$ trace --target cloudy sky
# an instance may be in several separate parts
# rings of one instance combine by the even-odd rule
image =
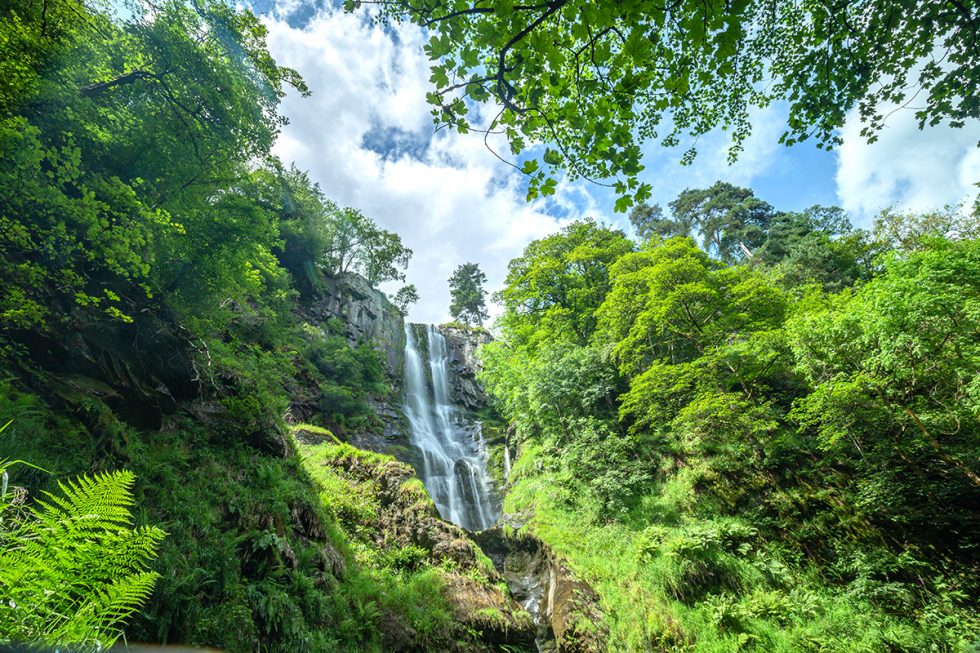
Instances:
[[[440,322],[448,320],[449,293],[446,281],[458,264],[477,261],[488,276],[490,291],[501,287],[508,261],[519,254],[530,240],[552,233],[568,221],[588,215],[625,229],[628,219],[611,211],[614,199],[606,189],[584,182],[560,183],[556,197],[526,204],[522,177],[488,152],[481,136],[435,132],[424,96],[430,87],[421,31],[409,25],[383,29],[333,7],[299,0],[256,0],[252,6],[268,25],[270,51],[280,63],[298,69],[313,92],[309,99],[290,94],[281,109],[290,120],[275,149],[280,158],[308,170],[327,195],[342,204],[357,207],[384,227],[398,233],[414,253],[407,280],[417,286],[422,298],[409,315],[413,321]],[[776,142],[785,121],[785,110],[777,106],[758,113],[755,130],[737,164],[726,165],[727,139],[720,133],[701,138],[694,166],[679,166],[682,149],[665,151],[652,145],[645,154],[645,177],[654,185],[654,200],[666,204],[683,189],[707,186],[719,179],[750,187],[778,209],[795,210],[819,203],[847,208],[856,224],[865,226],[879,209],[894,205],[912,209],[939,207],[971,197],[980,176],[980,124],[957,130],[942,128],[919,131],[910,110],[892,115],[878,143],[867,145],[857,135],[861,127],[854,118],[843,128],[844,145],[832,154],[807,145],[785,148]]]

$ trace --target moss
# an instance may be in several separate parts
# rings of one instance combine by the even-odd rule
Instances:
[[[339,444],[340,442],[330,429],[306,423],[300,423],[290,427],[290,432],[295,433],[301,431],[305,431],[332,439]]]
[[[401,466],[389,456],[361,451],[346,444],[296,445],[297,455],[281,458],[265,455],[243,442],[226,438],[227,423],[211,429],[188,417],[174,417],[161,431],[139,432],[115,420],[111,412],[92,407],[115,442],[100,450],[119,452],[109,459],[93,445],[100,440],[79,419],[56,415],[44,401],[6,386],[0,394],[0,413],[15,419],[4,435],[0,455],[28,459],[61,477],[89,470],[95,460],[98,468],[129,467],[136,475],[136,524],[158,524],[169,532],[152,567],[163,574],[151,600],[127,628],[127,638],[215,647],[234,653],[253,652],[259,642],[262,652],[313,651],[389,651],[408,645],[417,650],[449,650],[455,641],[467,640],[444,595],[445,573],[431,565],[419,551],[380,548],[366,532],[378,510],[377,483],[345,478],[332,462],[355,459],[383,466]],[[35,493],[51,488],[53,477],[25,466],[12,481]],[[410,479],[404,489],[422,498],[425,488]]]
[[[455,329],[470,333],[482,334],[487,336],[491,335],[490,331],[481,325],[471,325],[458,321],[452,321],[438,325],[442,329]]]

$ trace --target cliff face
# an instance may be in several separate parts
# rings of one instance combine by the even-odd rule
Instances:
[[[303,311],[309,322],[322,323],[334,318],[341,320],[348,341],[351,345],[370,344],[383,351],[387,376],[394,389],[399,388],[402,374],[404,345],[404,323],[403,316],[383,292],[374,288],[363,278],[357,275],[349,274],[320,280],[318,293],[303,303]]]
[[[407,437],[398,405],[401,400],[404,360],[404,317],[383,292],[373,287],[360,275],[349,274],[331,278],[319,277],[316,291],[301,303],[304,318],[311,323],[322,326],[331,319],[339,320],[345,336],[350,346],[369,345],[381,351],[383,356],[385,379],[392,391],[386,396],[369,397],[368,401],[381,421],[382,427],[349,434],[351,442],[359,447],[379,452],[390,452]],[[294,415],[305,419],[303,407],[294,406]]]
[[[479,346],[493,341],[492,335],[484,331],[478,331],[449,326],[440,326],[439,330],[445,338],[450,367],[450,397],[455,404],[470,411],[476,411],[484,407],[486,402],[486,395],[482,386],[477,380],[476,376],[482,368],[476,354]]]

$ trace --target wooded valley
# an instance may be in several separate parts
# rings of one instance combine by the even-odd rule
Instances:
[[[845,108],[892,99],[893,86],[840,89],[854,69],[846,65],[811,91],[786,80],[813,62],[814,51],[845,38],[821,21],[813,34],[778,27],[796,15],[777,1],[769,39],[746,40],[765,3],[709,3],[700,32],[713,54],[670,82],[643,61],[691,54],[693,3],[677,3],[679,30],[654,48],[635,35],[651,20],[645,3],[386,3],[376,20],[409,20],[432,30],[435,122],[468,133],[471,103],[498,101],[502,111],[488,129],[504,132],[515,156],[540,140],[546,150],[521,162],[529,198],[550,195],[561,170],[574,179],[611,177],[630,225],[581,218],[526,246],[491,299],[503,309],[487,330],[486,273],[462,260],[450,280],[454,322],[436,327],[407,322],[418,291],[405,275],[413,254],[400,235],[324,194],[312,175],[271,152],[286,121],[279,108],[285,94],[309,92],[300,74],[272,59],[264,23],[249,10],[214,0],[104,4],[79,0],[15,0],[0,7],[0,645],[48,645],[89,652],[131,642],[184,644],[241,653],[258,651],[855,652],[980,652],[980,203],[926,211],[886,210],[864,229],[836,206],[785,211],[732,182],[687,189],[665,206],[653,204],[638,150],[671,110],[678,130],[699,134],[722,124],[734,128],[734,154],[747,133],[747,98],[738,90],[708,92],[719,79],[757,83],[759,67],[730,70],[736,52],[772,60],[783,81],[758,105],[792,97],[789,143],[812,131],[832,145]],[[922,74],[932,85],[922,122],[976,120],[976,6],[949,1],[949,13],[911,2],[913,27],[879,24],[857,51],[871,71],[901,79],[938,33],[949,34],[950,64]],[[433,440],[457,438],[443,479],[419,432]],[[449,500],[495,518],[482,532],[443,509]],[[607,59],[586,70],[567,58],[585,43]],[[552,16],[565,22],[568,42],[535,30]],[[879,48],[888,36],[904,47],[890,59]],[[745,18],[739,33],[722,38],[722,26]],[[593,107],[581,116],[561,98]]]

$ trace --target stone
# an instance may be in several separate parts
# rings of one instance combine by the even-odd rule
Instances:
[[[481,633],[480,641],[488,645],[487,650],[499,650],[500,646],[521,647],[534,650],[535,626],[529,614],[501,587],[503,579],[495,569],[488,569],[480,564],[480,550],[469,534],[461,528],[441,519],[411,466],[388,458],[380,458],[371,454],[353,455],[338,457],[330,463],[344,476],[358,483],[370,482],[376,484],[379,510],[376,521],[370,528],[379,545],[388,548],[415,546],[424,550],[428,559],[436,566],[451,561],[452,572],[444,571],[444,595],[456,619],[470,629]],[[395,641],[404,646],[404,641],[393,637],[388,650],[404,650],[395,646]],[[486,575],[487,582],[477,581],[473,575]],[[409,633],[401,632],[397,637],[408,637]]]
[[[601,653],[607,650],[608,633],[597,595],[589,584],[576,577],[568,568],[564,561],[535,537],[522,530],[508,534],[500,526],[474,534],[473,538],[490,559],[506,581],[515,600],[531,614],[536,624],[538,651],[565,653]]]
[[[470,411],[478,411],[486,405],[486,394],[476,375],[483,369],[477,354],[479,347],[493,341],[492,336],[484,330],[466,329],[453,326],[439,326],[439,330],[446,340],[447,352],[450,368],[450,398],[457,405]]]
[[[356,274],[344,274],[334,277],[323,277],[315,294],[302,302],[302,316],[313,324],[323,324],[333,318],[339,319],[344,327],[344,334],[351,345],[370,344],[381,350],[384,355],[385,369],[389,382],[400,384],[403,362],[404,341],[403,316],[383,292],[371,286],[367,280]]]

